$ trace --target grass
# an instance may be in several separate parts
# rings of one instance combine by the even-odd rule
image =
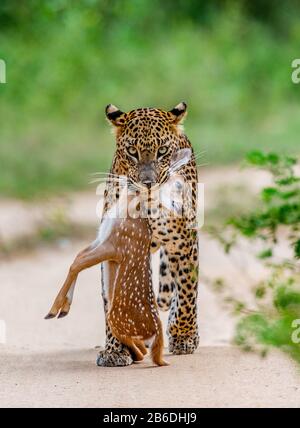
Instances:
[[[7,85],[0,85],[0,195],[30,199],[87,187],[92,172],[108,170],[114,151],[114,141],[104,117],[104,106],[111,102],[126,110],[141,106],[157,106],[168,109],[184,99],[189,104],[189,115],[186,121],[186,131],[197,151],[205,151],[204,161],[212,166],[239,161],[250,150],[257,148],[299,155],[298,137],[300,132],[299,107],[300,86],[291,83],[291,61],[299,55],[300,33],[297,26],[292,24],[288,35],[281,37],[257,22],[244,17],[238,10],[231,9],[213,16],[213,25],[204,27],[183,21],[180,26],[168,25],[155,30],[124,26],[113,26],[110,31],[101,31],[101,25],[94,16],[78,6],[66,11],[63,21],[53,19],[33,21],[32,26],[37,32],[3,32],[0,38],[0,56],[7,61]]]

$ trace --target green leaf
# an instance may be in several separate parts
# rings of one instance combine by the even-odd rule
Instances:
[[[286,177],[278,179],[275,180],[275,183],[281,186],[288,186],[299,182],[300,180],[300,178],[298,177],[292,176],[288,176],[290,177]]]
[[[267,202],[268,202],[274,198],[275,196],[279,196],[280,192],[276,188],[272,187],[266,187],[268,188],[264,188],[261,193],[262,199]]]
[[[295,244],[294,247],[294,253],[296,258],[299,259],[300,259],[300,239],[298,239]]]
[[[266,165],[267,161],[266,156],[260,151],[251,151],[251,152],[247,154],[246,159],[249,164],[256,166],[261,166]]]
[[[268,162],[273,165],[278,165],[279,161],[279,156],[277,154],[273,153],[269,153],[266,157]]]
[[[264,259],[269,258],[273,256],[273,252],[271,248],[264,250],[259,253],[258,253],[257,257],[260,259]]]
[[[266,293],[266,288],[264,286],[260,286],[256,288],[255,293],[256,298],[258,298],[259,299],[264,297]]]

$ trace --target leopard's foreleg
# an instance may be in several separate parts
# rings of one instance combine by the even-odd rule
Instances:
[[[170,271],[169,264],[169,259],[167,251],[165,248],[161,247],[160,252],[160,262],[159,285],[159,293],[157,299],[157,303],[159,307],[162,311],[166,311],[170,309],[171,304],[174,291],[175,287],[175,283]]]
[[[133,359],[131,353],[128,348],[124,345],[115,337],[114,337],[106,320],[106,338],[105,349],[99,352],[97,359],[97,365],[110,367],[125,366],[129,365],[133,363]],[[109,275],[115,275],[114,269],[117,267],[112,263],[103,263],[101,266],[101,275],[102,295],[104,306],[105,316],[105,320],[108,312],[108,294],[110,291],[109,289],[108,291]]]

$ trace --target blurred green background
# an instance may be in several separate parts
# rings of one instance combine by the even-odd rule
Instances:
[[[257,148],[295,154],[299,154],[300,114],[300,87],[291,82],[291,61],[300,56],[300,3],[292,0],[282,1],[152,0],[93,0],[71,1],[2,0],[0,4],[0,57],[7,63],[7,84],[0,86],[0,195],[27,198],[43,197],[87,186],[92,172],[108,170],[114,150],[114,141],[104,117],[104,106],[111,102],[126,111],[141,106],[153,106],[169,109],[183,99],[189,104],[189,115],[186,121],[186,131],[197,151],[205,151],[204,161],[213,167],[219,164],[238,162],[249,150]]]

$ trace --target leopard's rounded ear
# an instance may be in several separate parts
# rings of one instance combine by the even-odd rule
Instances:
[[[108,104],[110,105],[107,105],[105,111],[107,119],[113,124],[113,125],[118,126],[122,125],[124,122],[124,112],[122,112],[119,108],[112,104]]]
[[[181,102],[177,105],[171,110],[169,112],[171,116],[171,121],[172,123],[177,124],[181,123],[184,119],[187,113],[187,105],[185,102]]]

